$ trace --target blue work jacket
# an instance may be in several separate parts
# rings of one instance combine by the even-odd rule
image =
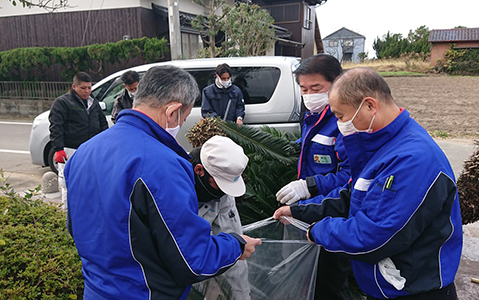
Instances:
[[[453,171],[444,153],[424,129],[404,109],[395,120],[377,132],[371,133],[362,132],[343,137],[343,141],[351,164],[352,180],[350,184],[336,190],[326,196],[319,196],[310,200],[291,205],[293,217],[301,218],[306,215],[310,220],[319,221],[310,229],[314,241],[330,252],[342,253],[349,256],[355,277],[361,289],[368,295],[381,299],[418,294],[442,288],[452,283],[459,265],[462,246],[462,225],[456,184]],[[400,275],[395,279],[387,275],[388,271],[396,272]],[[348,217],[341,217],[341,210],[347,210]]]
[[[235,264],[241,255],[241,236],[223,233],[210,235],[210,224],[198,215],[198,202],[194,186],[193,168],[189,161],[189,157],[172,136],[146,115],[134,110],[122,110],[115,125],[81,145],[66,165],[65,175],[68,192],[68,210],[70,229],[82,262],[85,288],[84,299],[185,299],[188,293],[190,284],[220,274]]]
[[[349,163],[341,140],[341,136],[337,126],[337,119],[331,111],[329,105],[320,113],[314,113],[307,112],[305,115],[302,128],[301,147],[301,152],[298,164],[298,179],[314,176],[317,188],[317,194],[322,195],[326,195],[332,190],[345,184],[350,179],[350,174]]]

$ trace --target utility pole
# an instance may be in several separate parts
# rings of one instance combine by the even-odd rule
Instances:
[[[170,42],[171,60],[177,60],[182,57],[181,40],[180,20],[179,13],[179,0],[168,0],[168,10],[169,32]]]

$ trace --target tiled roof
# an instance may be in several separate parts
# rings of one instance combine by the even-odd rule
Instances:
[[[435,30],[431,30],[428,38],[429,42],[448,42],[471,41],[479,41],[479,28],[457,28],[455,29]]]
[[[355,32],[344,27],[342,27],[342,28],[332,33],[324,38],[322,39],[324,40],[342,38],[365,38],[364,36]]]

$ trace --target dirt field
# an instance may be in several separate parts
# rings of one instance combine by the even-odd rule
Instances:
[[[450,137],[479,138],[479,77],[458,77],[432,76],[430,77],[389,77],[385,78],[391,89],[393,96],[400,107],[406,108],[414,119],[433,135],[437,135],[438,132],[445,132]]]

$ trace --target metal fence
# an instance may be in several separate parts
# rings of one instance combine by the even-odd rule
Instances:
[[[67,93],[71,87],[71,83],[65,82],[24,82],[4,81],[0,81],[0,99],[13,99],[34,100],[41,99],[48,100],[52,100],[63,94]]]

